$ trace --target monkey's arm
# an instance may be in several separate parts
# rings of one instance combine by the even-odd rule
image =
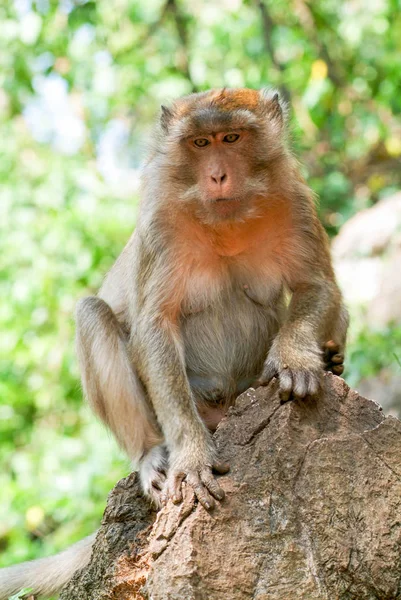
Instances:
[[[274,341],[265,363],[260,381],[263,385],[274,376],[279,376],[281,398],[284,402],[289,399],[292,393],[297,397],[303,398],[307,395],[315,395],[320,387],[324,365],[323,350],[333,353],[328,346],[328,340],[336,351],[332,357],[335,361],[342,362],[348,323],[348,314],[342,302],[341,293],[337,285],[331,265],[327,241],[322,227],[316,223],[316,245],[309,249],[308,262],[305,261],[304,268],[288,281],[292,295],[287,318]]]
[[[169,471],[163,495],[165,502],[170,496],[176,503],[182,500],[181,484],[184,479],[192,486],[200,502],[208,509],[214,505],[213,497],[220,500],[225,494],[212,475],[212,469],[222,472],[224,467],[218,464],[214,443],[197,410],[186,374],[184,352],[179,326],[179,312],[176,307],[180,298],[180,282],[174,280],[174,273],[169,270],[161,254],[146,269],[146,281],[137,281],[142,293],[137,295],[139,299],[135,325],[132,329],[131,350],[141,379],[145,386],[164,436],[169,452]],[[140,273],[145,273],[144,264],[138,268]]]

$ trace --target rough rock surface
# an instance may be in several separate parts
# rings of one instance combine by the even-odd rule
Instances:
[[[332,255],[338,281],[343,292],[345,302],[350,311],[352,325],[349,338],[355,338],[357,334],[365,330],[372,332],[385,329],[393,324],[399,327],[401,323],[401,278],[399,274],[401,261],[401,191],[382,199],[372,207],[359,212],[345,223],[332,244]],[[358,382],[358,389],[361,393],[374,398],[382,405],[385,412],[401,417],[401,372],[398,362],[401,358],[400,351],[394,346],[396,359],[390,349],[386,358],[386,365],[373,375],[368,375]]]
[[[226,500],[210,514],[194,502],[188,489],[182,506],[169,505],[156,515],[140,496],[134,475],[122,480],[111,493],[89,567],[76,574],[61,595],[61,600],[104,599],[191,600],[321,600],[401,600],[401,423],[393,417],[385,417],[378,405],[350,390],[342,379],[328,374],[325,379],[325,393],[316,401],[298,401],[280,405],[275,380],[267,388],[251,389],[242,395],[218,429],[216,438],[222,457],[229,460],[232,470],[220,480],[227,493]]]
[[[392,415],[400,418],[401,414],[401,370],[396,362],[396,369],[392,363],[380,370],[376,375],[372,375],[362,379],[358,384],[358,392],[364,396],[373,397],[382,407],[386,415]]]
[[[374,323],[376,327],[384,327],[392,322],[401,323],[401,279],[399,275],[399,267],[401,259],[401,191],[385,198],[372,207],[359,212],[345,223],[332,245],[332,254],[336,272],[347,305],[352,309],[356,307],[364,307],[366,312],[365,319],[366,324]]]

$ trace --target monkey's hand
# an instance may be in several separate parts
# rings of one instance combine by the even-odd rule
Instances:
[[[166,482],[163,489],[162,498],[162,504],[165,505],[170,498],[177,504],[182,502],[182,484],[184,480],[192,487],[197,498],[204,508],[208,510],[212,509],[216,503],[214,499],[221,500],[224,498],[224,492],[217,482],[213,475],[213,471],[219,474],[224,474],[228,472],[229,468],[227,464],[219,462],[216,458],[214,449],[210,451],[203,452],[198,448],[194,449],[184,449],[176,454],[173,452],[170,456],[170,465]]]
[[[303,398],[307,396],[315,396],[319,390],[321,383],[323,372],[323,368],[322,353],[316,343],[312,342],[308,344],[295,340],[281,339],[279,334],[275,340],[270,350],[264,365],[262,373],[257,383],[260,385],[266,385],[273,377],[277,376],[279,380],[279,393],[281,402],[287,402],[293,396],[297,398]]]

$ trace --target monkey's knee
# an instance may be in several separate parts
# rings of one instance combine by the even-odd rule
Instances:
[[[80,360],[82,359],[80,349],[92,347],[96,356],[99,350],[106,348],[110,354],[110,358],[116,353],[116,342],[120,349],[119,354],[125,354],[125,348],[121,348],[121,344],[125,345],[126,340],[126,336],[122,326],[112,309],[103,299],[94,296],[90,296],[80,300],[77,304],[76,311],[76,331],[78,351]]]
[[[110,307],[105,301],[100,298],[93,296],[88,296],[90,297],[83,298],[78,301],[76,308],[76,322],[78,328],[87,328],[94,325],[93,319],[106,320],[110,322],[116,318]]]

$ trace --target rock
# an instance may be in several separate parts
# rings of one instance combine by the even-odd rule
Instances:
[[[318,600],[401,600],[401,423],[393,417],[386,418],[378,405],[350,390],[342,379],[328,374],[325,378],[325,391],[318,400],[298,401],[280,405],[275,380],[267,388],[251,389],[241,395],[214,435],[222,457],[230,461],[231,473],[219,479],[226,492],[226,500],[209,514],[197,504],[188,489],[182,506],[169,505],[156,514],[139,495],[135,474],[123,479],[111,493],[89,566],[76,574],[60,595],[62,600],[122,600],[135,599],[158,600]]]
[[[400,247],[392,249],[383,261],[380,274],[378,292],[370,301],[367,313],[367,318],[369,322],[373,324],[375,328],[384,327],[391,323],[396,323],[401,325],[401,279],[400,275],[401,255],[401,240]]]
[[[338,280],[351,314],[351,340],[356,337],[357,332],[368,330],[373,331],[383,331],[388,327],[401,326],[401,279],[399,272],[401,261],[401,191],[380,201],[374,206],[358,213],[343,226],[338,236],[333,240],[332,249],[333,259]],[[401,416],[401,371],[397,362],[392,356],[391,347],[386,356],[380,359],[384,367],[373,375],[358,381],[358,389],[369,397],[374,397],[389,414]]]
[[[399,418],[401,405],[401,368],[395,370],[391,367],[385,367],[377,375],[362,379],[358,384],[358,391],[363,395],[375,398],[382,407],[386,415],[392,415]]]
[[[359,212],[344,224],[339,234],[333,242],[333,253],[336,259],[340,260],[345,258],[382,255],[397,239],[401,243],[401,191],[381,200],[372,207]]]
[[[399,275],[399,267],[401,259],[401,191],[380,201],[374,206],[358,213],[343,226],[339,234],[333,241],[332,252],[336,273],[347,304],[351,307],[363,306],[366,310],[365,322],[376,328],[383,328],[391,322],[401,323],[401,279]]]

